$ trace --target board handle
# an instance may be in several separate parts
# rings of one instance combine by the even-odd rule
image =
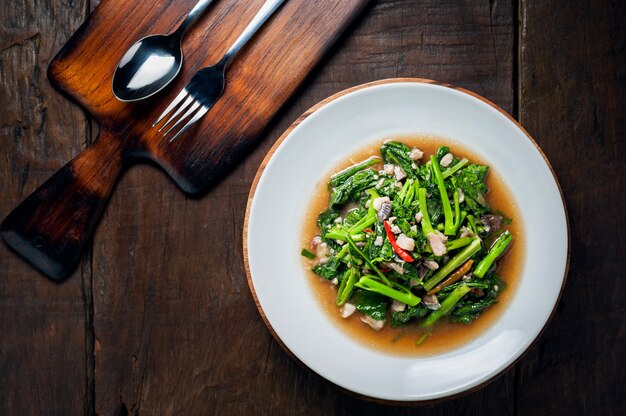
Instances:
[[[62,281],[75,269],[85,245],[91,236],[109,199],[122,167],[122,142],[105,130],[101,131],[93,144],[82,152],[39,187],[6,217],[0,226],[0,234],[7,244],[36,268],[53,280]]]

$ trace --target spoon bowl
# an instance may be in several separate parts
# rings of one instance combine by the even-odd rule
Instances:
[[[225,84],[225,71],[234,57],[245,45],[270,16],[278,9],[285,0],[266,0],[262,7],[219,62],[213,66],[204,68],[198,71],[187,85],[170,104],[153,125],[154,127],[167,116],[168,118],[158,131],[162,130],[171,123],[176,122],[163,134],[166,136],[180,125],[182,126],[169,141],[173,141],[206,114],[222,94]]]
[[[178,74],[182,66],[183,56],[181,45],[184,34],[214,0],[199,0],[176,30],[170,34],[158,34],[145,37],[136,42],[122,57],[113,75],[112,88],[115,97],[124,102],[132,102],[147,98],[157,93],[167,86]]]
[[[132,46],[121,59],[114,74],[112,84],[113,93],[120,101],[130,102],[147,98],[157,93],[167,86],[178,74],[182,66],[183,56],[181,48],[181,39],[177,32],[169,35],[152,35],[141,39]]]

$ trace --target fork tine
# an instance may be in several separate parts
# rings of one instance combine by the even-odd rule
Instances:
[[[172,123],[181,112],[188,109],[195,101],[191,95],[189,95],[186,99],[173,114],[169,116],[165,123],[159,128],[159,132],[163,130],[168,124]]]
[[[180,135],[196,122],[208,112],[210,108],[205,106],[203,106],[186,125],[181,128],[169,141],[170,143],[173,141]]]
[[[164,136],[166,136],[174,129],[180,124],[184,121],[196,111],[200,106],[200,102],[193,100],[192,99],[193,104],[189,107],[188,111],[177,120],[176,123],[171,126],[164,134]]]
[[[183,89],[178,95],[170,104],[159,117],[153,124],[152,127],[154,127],[171,111],[175,108],[177,104],[183,100],[188,94],[187,90]]]

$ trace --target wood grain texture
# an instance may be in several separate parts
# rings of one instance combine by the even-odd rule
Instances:
[[[154,168],[131,169],[119,184],[94,241],[94,328],[96,336],[96,412],[105,415],[117,409],[150,414],[309,414],[313,415],[368,414],[414,414],[416,410],[366,403],[338,389],[299,366],[275,343],[259,316],[247,288],[240,245],[247,194],[258,165],[273,142],[299,115],[318,101],[342,89],[377,78],[422,75],[453,81],[487,96],[510,110],[513,105],[513,15],[510,4],[497,5],[448,2],[380,2],[370,9],[338,49],[309,80],[296,99],[292,100],[252,155],[199,201],[183,198],[170,183],[160,180]],[[425,407],[430,414],[483,414],[490,408],[498,414],[513,414],[513,401],[507,399],[513,391],[513,375],[508,373],[482,391],[456,401]],[[492,29],[497,47],[493,48]],[[473,62],[466,54],[476,55]],[[130,249],[133,257],[124,254]]]
[[[154,99],[130,104],[120,102],[114,98],[111,88],[112,75],[121,57],[139,39],[151,33],[166,33],[172,31],[197,1],[191,0],[148,1],[144,2],[103,0],[82,28],[73,37],[50,65],[49,75],[53,83],[84,106],[104,128],[121,135],[118,139],[135,144],[129,155],[146,157],[161,165],[185,192],[197,193],[206,189],[244,149],[252,145],[269,120],[291,95],[348,24],[354,19],[366,4],[368,0],[348,0],[340,2],[328,0],[312,2],[293,0],[285,3],[270,19],[232,63],[227,72],[227,84],[223,95],[192,132],[171,143],[163,140],[163,135],[153,128],[152,124],[198,69],[216,63],[263,4],[262,0],[239,2],[230,0],[215,2],[186,35],[183,45],[185,63],[180,75],[168,90]]]
[[[114,71],[123,55],[137,40],[150,34],[173,32],[196,0],[143,1],[103,1],[57,55],[48,68],[48,77],[53,84],[84,106],[99,124],[103,132],[92,149],[85,151],[39,188],[2,223],[1,234],[9,245],[37,268],[55,280],[63,280],[73,270],[107,202],[123,162],[127,163],[136,158],[147,158],[162,166],[182,189],[190,193],[199,193],[215,183],[228,167],[256,142],[260,133],[349,23],[357,16],[369,0],[330,1],[290,1],[276,12],[236,58],[228,69],[226,90],[210,111],[189,132],[173,142],[167,140],[152,124],[186,84],[197,70],[217,62],[263,4],[261,0],[244,2],[224,1],[215,6],[196,23],[184,40],[185,64],[174,86],[154,99],[133,103],[122,103],[113,96],[111,82]]]
[[[75,268],[87,242],[91,237],[101,214],[104,209],[122,168],[123,144],[104,129],[96,142],[59,170],[31,194],[5,218],[0,227],[0,233],[7,244],[17,252],[25,257],[36,268],[46,275],[58,281],[64,280]]]
[[[120,181],[79,273],[60,286],[44,280],[6,249],[0,247],[0,414],[200,415],[382,415],[499,415],[624,415],[625,379],[621,368],[625,352],[623,255],[624,169],[620,154],[624,141],[625,116],[621,106],[626,90],[626,48],[622,21],[624,5],[606,0],[590,2],[522,1],[520,14],[516,2],[461,0],[379,0],[364,16],[269,125],[252,153],[201,199],[186,198],[155,166],[139,166],[128,171]],[[570,215],[573,250],[569,279],[559,307],[546,331],[515,368],[481,390],[451,401],[408,408],[369,403],[339,390],[298,365],[274,341],[257,312],[246,285],[241,248],[241,235],[247,194],[259,164],[276,139],[299,116],[317,102],[345,88],[385,77],[419,76],[449,82],[484,95],[508,111],[515,113],[548,155],[563,187]],[[43,74],[48,62],[84,18],[87,4],[54,0],[47,2],[11,2],[9,7],[0,7],[0,79],[3,89],[0,95],[0,214],[4,215],[94,138],[83,114],[50,89]]]
[[[86,17],[86,2],[45,2],[25,0],[20,2],[0,1],[0,217],[4,217],[21,200],[84,147],[88,132],[88,125],[82,111],[52,89],[46,79],[46,68],[53,56]],[[0,415],[29,415],[82,413],[87,392],[85,380],[87,375],[85,340],[87,334],[84,295],[81,274],[89,272],[84,267],[76,272],[70,282],[61,286],[43,278],[2,244],[0,248]]]
[[[543,338],[519,365],[519,414],[626,414],[626,377],[621,369],[626,357],[625,297],[624,264],[626,220],[622,214],[626,211],[626,174],[623,153],[626,136],[626,116],[622,105],[626,94],[626,33],[623,27],[626,5],[622,2],[598,1],[583,3],[522,1],[520,118],[530,132],[537,138],[559,176],[569,211],[571,228],[572,258],[568,282],[557,313]]]

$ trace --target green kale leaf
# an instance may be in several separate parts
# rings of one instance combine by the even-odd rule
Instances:
[[[360,193],[369,188],[374,187],[377,181],[377,173],[371,169],[368,169],[359,171],[345,180],[341,185],[331,188],[330,202],[330,206],[334,208],[351,200],[358,200]]]
[[[488,187],[484,181],[488,171],[488,167],[481,165],[471,164],[460,170],[458,174],[457,183],[458,187],[464,192],[464,203],[470,212],[472,212],[477,218],[490,211],[486,202],[485,197],[488,191]]]
[[[313,267],[312,271],[322,277],[328,280],[332,280],[334,278],[339,276],[341,272],[339,270],[342,264],[335,256],[331,256],[327,262]]]
[[[330,209],[321,213],[320,213],[317,219],[317,223],[320,230],[321,235],[323,238],[328,231],[334,224],[334,220],[339,217],[339,213],[332,209]]]
[[[355,290],[350,302],[354,304],[358,310],[362,312],[376,320],[386,320],[388,300],[385,296],[373,292],[362,290]]]
[[[399,142],[389,141],[382,145],[380,150],[385,163],[393,163],[401,167],[405,172],[409,178],[415,178],[418,176],[417,169],[413,167],[415,163],[410,157],[411,148],[404,144]]]
[[[407,306],[405,310],[401,312],[391,312],[391,325],[395,327],[403,325],[410,321],[412,319],[420,319],[424,317],[428,312],[428,310],[423,303],[420,303],[415,306]]]

